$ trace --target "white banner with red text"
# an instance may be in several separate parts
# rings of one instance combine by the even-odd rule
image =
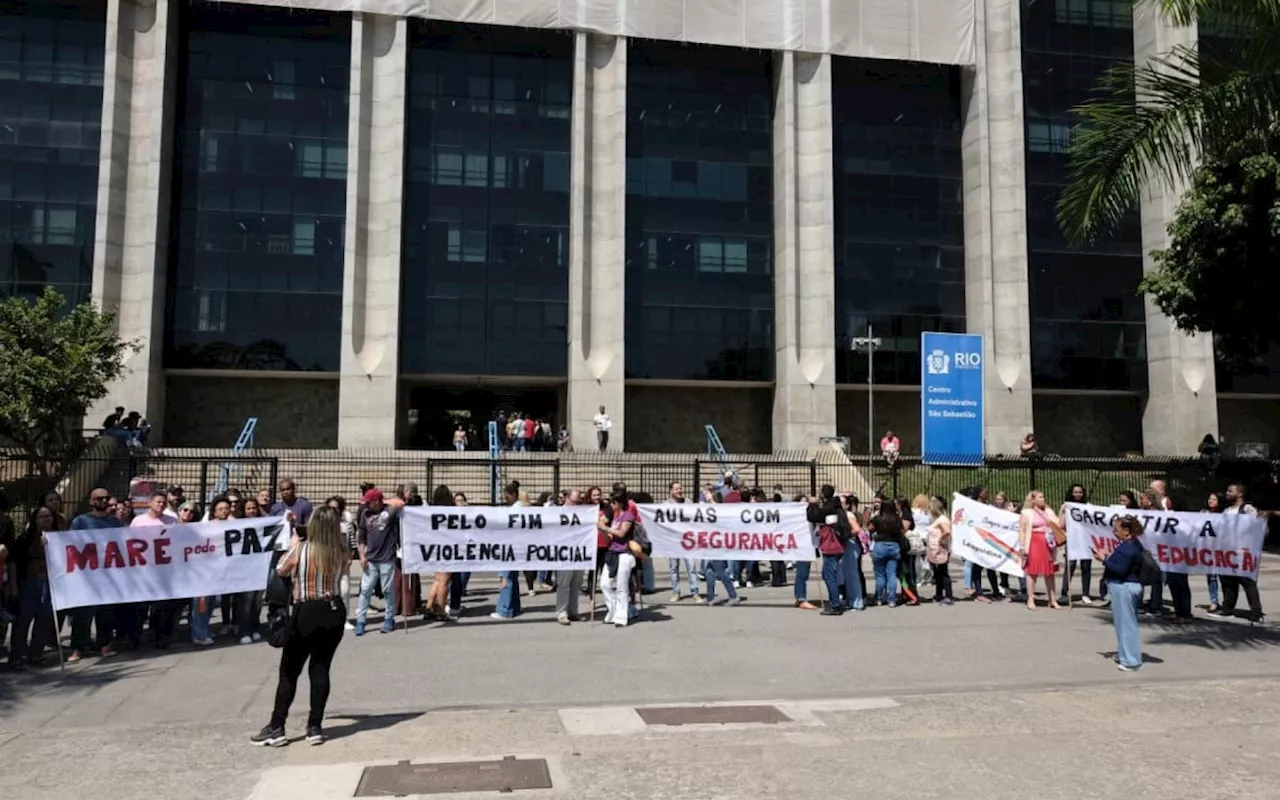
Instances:
[[[815,557],[815,550],[804,503],[731,503],[727,504],[638,504],[645,531],[652,544],[654,556],[703,560],[741,560],[812,561]]]
[[[1068,559],[1092,559],[1095,550],[1105,559],[1119,543],[1113,532],[1114,521],[1120,516],[1132,515],[1143,524],[1144,533],[1139,542],[1154,556],[1162,571],[1194,575],[1214,574],[1256,578],[1260,564],[1261,550],[1266,533],[1266,520],[1253,515],[1127,509],[1068,503],[1065,522],[1068,541]]]
[[[592,506],[547,507],[418,506],[404,508],[402,518],[403,568],[406,573],[457,572],[490,572],[532,570],[589,570],[595,567],[597,509]]]
[[[1024,577],[1021,557],[1018,551],[1019,527],[1019,514],[1001,509],[976,501],[957,493],[953,495],[952,514],[952,554],[985,568],[1019,578]]]
[[[56,609],[180,599],[265,590],[274,551],[288,547],[291,529],[283,517],[273,517],[153,526],[61,531],[47,533],[46,555],[53,604]]]

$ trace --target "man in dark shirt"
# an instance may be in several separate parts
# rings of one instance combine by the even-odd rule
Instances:
[[[375,584],[380,585],[386,600],[386,611],[381,631],[387,633],[393,631],[396,602],[396,589],[395,580],[397,552],[400,542],[399,517],[398,510],[387,507],[380,489],[373,488],[367,491],[362,499],[363,508],[358,519],[357,542],[362,570],[360,596],[355,627],[355,636],[362,636],[365,630],[367,613]]]
[[[305,528],[313,511],[313,506],[308,499],[297,494],[295,482],[289,478],[282,478],[278,484],[279,500],[271,506],[269,516],[287,516],[296,529],[305,535]]]

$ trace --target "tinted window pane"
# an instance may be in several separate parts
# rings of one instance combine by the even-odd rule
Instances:
[[[1079,248],[1068,246],[1056,221],[1056,203],[1068,180],[1066,151],[1075,119],[1069,109],[1093,97],[1093,88],[1110,67],[1133,59],[1132,9],[1126,0],[1059,0],[1047,3],[1022,0],[1023,67],[1027,146],[1028,249],[1033,380],[1037,387],[1084,389],[1142,390],[1146,388],[1145,315],[1136,288],[1142,276],[1142,244],[1139,218],[1136,208],[1123,222],[1115,234],[1091,246]]]
[[[771,93],[769,55],[725,48],[692,47],[632,39],[628,56],[626,254],[626,375],[632,378],[768,380],[773,376],[772,177]]]
[[[850,337],[866,336],[868,324],[882,341],[873,358],[876,383],[917,384],[920,370],[919,343],[921,331],[965,331],[962,185],[958,78],[949,67],[837,58],[833,60],[836,337],[838,382],[866,382],[868,357],[849,351]]]
[[[573,38],[563,33],[415,21],[410,46],[401,321],[401,370],[406,373],[564,376],[567,371],[567,328],[570,114]]]
[[[180,55],[182,88],[176,130],[173,240],[171,249],[166,360],[167,367],[335,371],[339,369],[344,247],[350,19],[347,15],[241,5],[196,3],[184,13]]]
[[[106,3],[87,0],[81,3],[7,3],[0,7],[0,296],[37,296],[50,284],[75,304],[91,298],[103,75]]]

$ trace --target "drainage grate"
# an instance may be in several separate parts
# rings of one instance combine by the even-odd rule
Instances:
[[[386,797],[473,792],[509,792],[517,790],[544,789],[553,788],[547,762],[543,759],[517,759],[512,755],[497,761],[486,761],[418,764],[402,761],[395,765],[369,767],[364,770],[354,797]]]
[[[724,706],[636,708],[636,713],[649,725],[678,726],[696,724],[773,724],[791,722],[791,718],[787,716],[774,706],[762,705],[728,705]]]

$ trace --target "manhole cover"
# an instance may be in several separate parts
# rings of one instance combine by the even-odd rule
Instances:
[[[793,721],[775,707],[766,705],[740,705],[736,706],[673,707],[653,707],[636,709],[637,714],[649,725],[677,726],[695,724],[743,724],[747,723],[766,724],[783,723]]]
[[[519,759],[507,757],[499,761],[486,761],[414,764],[404,761],[394,765],[369,767],[364,770],[354,796],[359,797],[384,797],[490,791],[497,792],[553,788],[547,762],[543,759]]]

